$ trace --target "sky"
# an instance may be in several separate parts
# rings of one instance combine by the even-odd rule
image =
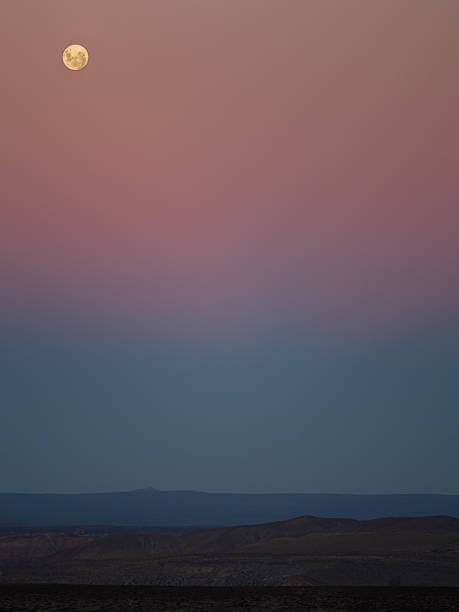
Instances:
[[[288,0],[79,0],[3,0],[0,9],[0,124],[0,367],[4,377],[0,390],[0,490],[22,492],[73,492],[127,490],[144,487],[244,492],[457,493],[459,410],[459,3],[455,0]],[[89,65],[78,73],[64,68],[61,51],[71,43],[83,44],[89,51]]]

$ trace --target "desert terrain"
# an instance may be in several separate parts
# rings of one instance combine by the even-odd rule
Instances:
[[[281,611],[338,612],[378,612],[401,611],[405,612],[442,611],[457,611],[459,607],[459,589],[449,588],[373,587],[244,587],[225,588],[187,587],[93,586],[51,585],[0,585],[0,611],[5,612],[67,612],[75,610],[83,612],[124,612],[132,610],[150,612],[216,612],[220,611],[237,612]]]
[[[12,533],[0,537],[0,584],[140,585],[185,587],[352,586],[444,586],[459,587],[459,519],[444,516],[416,518],[389,518],[364,521],[349,519],[331,519],[305,516],[290,520],[258,525],[238,526],[174,532],[166,529],[150,533],[146,530],[80,527]]]

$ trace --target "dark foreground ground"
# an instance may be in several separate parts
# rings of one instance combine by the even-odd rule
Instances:
[[[146,611],[185,611],[196,612],[231,611],[290,611],[307,610],[311,612],[364,611],[432,611],[459,610],[459,588],[443,587],[232,587],[167,587],[64,585],[23,585],[0,585],[0,612],[33,612],[43,611],[116,612],[137,610]]]

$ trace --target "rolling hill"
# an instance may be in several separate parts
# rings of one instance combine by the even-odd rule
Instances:
[[[199,586],[286,585],[362,585],[459,586],[459,518],[444,516],[420,517],[402,517],[367,520],[324,518],[304,516],[288,520],[264,524],[214,528],[177,534],[137,532],[124,530],[91,537],[82,527],[72,535],[60,531],[21,533],[0,538],[0,583],[30,582],[90,584],[147,584],[167,586],[192,585]]]

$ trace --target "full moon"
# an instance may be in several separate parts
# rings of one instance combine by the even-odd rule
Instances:
[[[77,71],[83,69],[87,65],[89,58],[88,52],[84,46],[77,44],[72,44],[65,49],[63,53],[63,62],[66,67],[70,70]]]

